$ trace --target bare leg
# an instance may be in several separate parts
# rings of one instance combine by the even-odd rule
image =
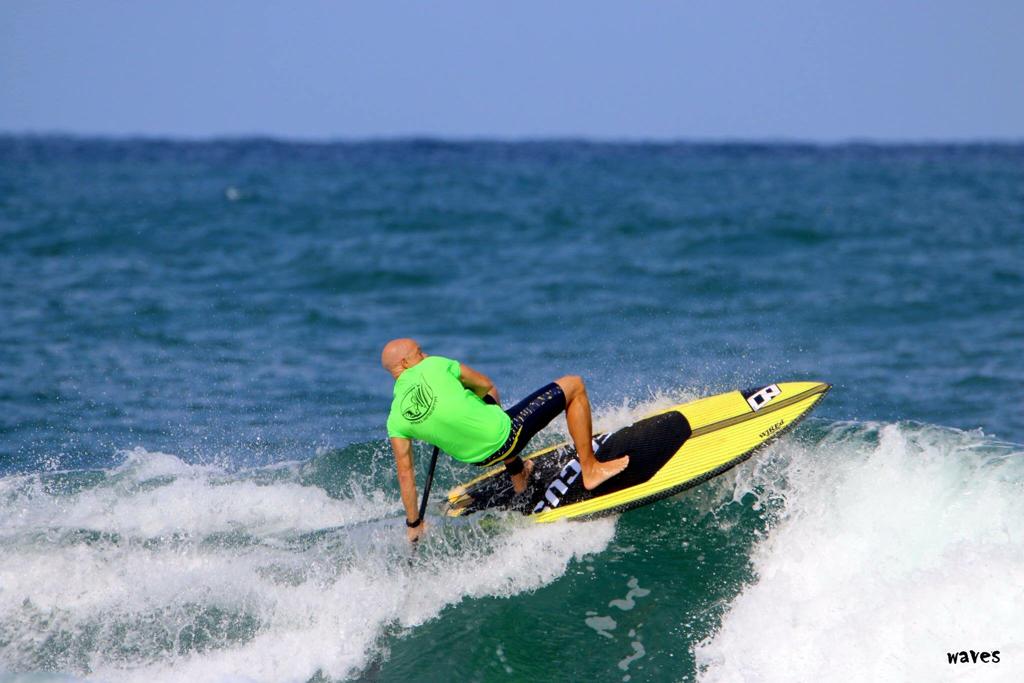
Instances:
[[[520,494],[526,490],[527,484],[534,467],[534,463],[530,460],[523,461],[523,471],[515,475],[510,475],[513,485],[515,493]],[[508,462],[519,456],[514,456],[504,462]]]
[[[601,462],[596,459],[592,446],[592,422],[590,405],[585,386],[581,377],[573,375],[560,378],[555,381],[562,389],[566,397],[566,419],[570,435],[575,446],[580,462],[584,488],[591,490],[623,471],[629,463],[629,456],[625,456],[606,462]]]

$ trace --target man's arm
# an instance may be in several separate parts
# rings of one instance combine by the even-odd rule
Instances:
[[[489,377],[475,370],[467,365],[460,363],[460,380],[463,385],[468,388],[481,398],[487,395],[491,395],[500,406],[500,399],[498,391]]]
[[[415,521],[419,514],[417,500],[417,493],[411,440],[399,437],[391,437],[390,441],[395,458],[401,495],[407,521]],[[422,535],[426,528],[425,519],[420,525],[414,528],[407,528],[407,536],[410,541],[415,541]]]

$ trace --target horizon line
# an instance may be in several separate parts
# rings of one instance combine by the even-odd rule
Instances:
[[[101,142],[169,142],[191,144],[266,142],[278,144],[319,146],[340,145],[404,144],[413,143],[523,145],[559,143],[634,146],[664,146],[681,145],[704,146],[780,146],[825,147],[882,146],[903,147],[951,146],[1024,146],[1024,137],[968,136],[905,138],[891,138],[854,135],[840,138],[803,138],[783,136],[703,136],[681,137],[643,136],[611,136],[568,134],[519,135],[451,135],[428,133],[404,133],[358,136],[309,136],[265,133],[216,133],[195,135],[152,133],[94,133],[53,130],[0,130],[0,138],[62,139]]]

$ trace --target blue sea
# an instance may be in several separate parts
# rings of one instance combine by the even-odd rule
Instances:
[[[611,144],[582,141],[452,142],[425,139],[327,144],[254,139],[193,141],[0,136],[0,671],[7,679],[123,681],[749,681],[1012,680],[1024,667],[1024,188],[1024,145]],[[407,547],[393,459],[383,431],[392,383],[377,361],[385,340],[414,336],[426,352],[456,358],[492,376],[507,403],[565,373],[586,378],[598,430],[623,426],[659,408],[728,390],[786,380],[821,380],[835,386],[809,419],[738,468],[680,495],[616,517],[536,526],[511,513],[447,520],[430,513],[430,533],[415,554]],[[477,472],[443,459],[433,496]],[[947,652],[1000,650],[1000,663],[948,664]],[[558,420],[534,441],[543,446],[566,438]],[[424,479],[428,450],[418,447],[418,479]]]

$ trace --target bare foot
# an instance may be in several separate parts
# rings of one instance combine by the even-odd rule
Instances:
[[[623,456],[614,460],[603,462],[595,460],[593,465],[588,468],[584,468],[582,472],[584,489],[591,490],[599,486],[612,477],[622,472],[629,465],[629,456]]]
[[[522,493],[527,489],[528,482],[534,468],[534,463],[527,459],[523,464],[524,466],[523,471],[518,475],[511,477],[513,484],[514,490],[517,495]]]

